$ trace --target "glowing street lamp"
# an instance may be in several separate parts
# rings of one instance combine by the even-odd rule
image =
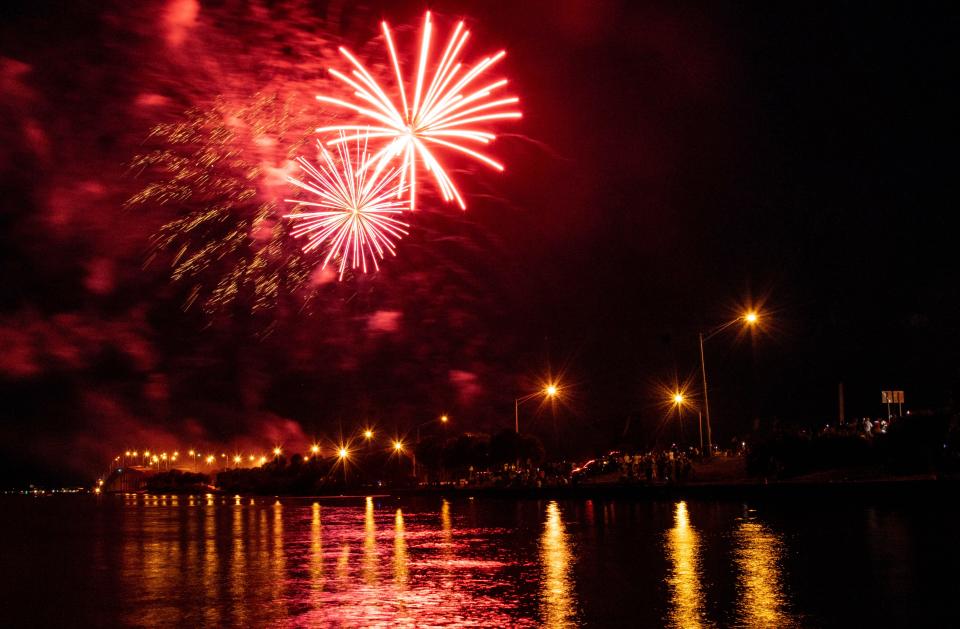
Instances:
[[[393,447],[395,452],[399,454],[403,452],[404,448],[404,446],[402,442],[396,439],[393,443]]]
[[[337,450],[338,462],[342,467],[343,473],[344,483],[348,482],[347,481],[347,463],[350,453],[346,446],[341,445]]]
[[[279,447],[275,447],[272,451],[275,457],[279,457],[282,453],[282,449]]]
[[[371,440],[374,435],[374,432],[370,429],[366,429],[363,434],[364,434],[365,439],[370,440]]]
[[[699,344],[704,400],[704,415],[706,416],[707,432],[708,456],[712,454],[712,434],[708,396],[708,390],[707,377],[705,365],[704,342],[729,328],[737,323],[741,323],[748,327],[754,327],[758,325],[760,318],[760,314],[754,309],[749,309],[739,316],[707,333],[699,332]]]
[[[515,401],[515,432],[519,435],[519,404],[533,398],[541,395],[548,399],[553,399],[559,395],[560,389],[558,384],[551,382],[546,385],[540,390],[522,397],[516,398]]]

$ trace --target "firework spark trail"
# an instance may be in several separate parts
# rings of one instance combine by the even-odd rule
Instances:
[[[352,269],[368,270],[368,257],[375,270],[379,270],[377,258],[384,259],[386,252],[396,256],[395,241],[408,233],[405,229],[409,225],[394,217],[410,209],[409,201],[399,200],[405,188],[398,169],[385,169],[380,166],[370,167],[370,156],[367,150],[367,139],[356,136],[356,147],[353,157],[345,142],[337,143],[339,161],[318,141],[322,162],[316,167],[301,157],[297,158],[300,167],[309,178],[306,182],[287,176],[287,181],[318,197],[320,201],[285,200],[299,205],[322,208],[318,211],[289,214],[284,217],[300,222],[291,233],[294,237],[309,236],[303,252],[313,251],[325,243],[329,243],[329,249],[320,268],[324,268],[334,256],[339,257],[339,276],[341,281],[349,260]]]
[[[134,157],[129,169],[136,175],[146,174],[150,180],[125,203],[127,209],[150,210],[167,207],[176,214],[153,234],[147,264],[158,258],[169,261],[172,280],[190,289],[182,308],[186,310],[197,304],[210,316],[230,314],[236,306],[249,307],[250,313],[272,318],[291,296],[304,303],[315,295],[310,283],[313,266],[299,248],[290,248],[288,222],[279,219],[281,205],[265,175],[272,164],[286,164],[313,134],[305,123],[306,111],[297,101],[272,94],[257,94],[244,100],[218,98],[210,107],[191,109],[182,119],[154,126],[148,139],[149,150]],[[294,138],[292,143],[274,150],[279,137]]]
[[[520,101],[515,97],[490,98],[507,84],[504,78],[478,87],[474,85],[485,73],[505,56],[505,50],[484,58],[467,71],[459,57],[469,35],[462,21],[457,24],[439,61],[430,73],[428,69],[433,29],[429,11],[425,16],[411,101],[405,88],[399,61],[388,24],[381,23],[392,67],[396,76],[400,107],[386,92],[360,61],[344,47],[338,49],[354,66],[350,76],[331,68],[330,74],[352,88],[360,104],[318,94],[317,100],[348,109],[367,119],[368,125],[335,125],[317,128],[318,133],[334,131],[341,133],[340,137],[329,141],[328,145],[339,144],[359,137],[382,138],[390,140],[369,161],[380,166],[395,159],[400,159],[401,184],[406,184],[411,209],[415,209],[418,161],[430,172],[445,202],[456,201],[462,209],[466,208],[463,198],[435,151],[450,150],[462,153],[499,171],[504,169],[502,164],[462,143],[488,144],[497,137],[485,128],[484,123],[520,118],[522,114],[509,108]]]

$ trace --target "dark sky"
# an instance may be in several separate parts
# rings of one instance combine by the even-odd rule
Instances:
[[[671,440],[677,427],[664,423],[661,384],[698,378],[697,332],[725,322],[752,303],[765,313],[760,332],[721,334],[706,345],[715,433],[720,442],[775,419],[813,425],[835,420],[838,381],[846,385],[848,416],[881,413],[880,390],[905,389],[909,408],[952,409],[957,382],[958,290],[952,222],[954,152],[947,142],[954,112],[946,88],[957,14],[948,4],[888,8],[847,3],[686,3],[681,7],[631,2],[245,3],[176,1],[139,3],[39,2],[4,8],[0,30],[0,185],[2,189],[0,332],[0,474],[11,482],[82,478],[118,449],[219,444],[242,448],[301,443],[369,422],[393,432],[449,411],[458,429],[491,431],[512,425],[513,398],[536,389],[549,375],[562,376],[563,400],[555,409],[524,406],[524,422],[558,452],[577,456],[616,443],[629,421],[629,441]],[[453,161],[470,209],[464,214],[426,192],[413,231],[379,273],[338,282],[315,276],[306,309],[303,290],[281,295],[274,307],[255,312],[244,297],[212,314],[184,306],[191,287],[171,281],[169,254],[147,262],[151,235],[191,206],[127,207],[123,202],[154,181],[155,173],[128,171],[136,155],[164,148],[150,128],[186,120],[184,111],[235,112],[268,93],[301,105],[290,127],[308,129],[326,114],[311,97],[333,87],[325,68],[343,66],[335,48],[343,43],[374,63],[383,56],[377,22],[388,18],[406,50],[428,5],[443,36],[463,16],[473,31],[466,59],[507,47],[501,71],[521,98],[524,120],[502,126],[490,151],[508,166],[502,175]],[[258,169],[258,202],[284,197],[275,175],[292,131],[268,144],[238,141],[237,152]],[[207,291],[234,261],[228,257],[211,266],[202,279]]]

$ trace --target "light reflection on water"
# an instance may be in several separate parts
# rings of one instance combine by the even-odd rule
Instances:
[[[401,509],[397,508],[395,517],[394,552],[393,562],[394,568],[394,578],[399,589],[403,589],[407,582],[408,574],[408,562],[404,528],[404,521]]]
[[[724,502],[462,500],[434,498],[276,499],[169,496],[120,497],[82,503],[31,502],[12,507],[0,526],[24,522],[6,535],[0,583],[15,601],[41,590],[65,612],[26,605],[14,622],[0,622],[0,626],[89,626],[499,626],[585,626],[780,627],[850,623],[866,614],[860,605],[877,587],[895,595],[907,583],[959,560],[937,523],[947,519],[923,515],[922,526],[890,507],[870,521],[870,510],[846,506],[845,522],[868,524],[840,539],[822,532],[819,518],[803,519],[805,510],[789,510],[789,517],[769,506],[745,514],[743,504]],[[938,601],[951,601],[950,585],[932,581],[911,590],[911,596],[923,598],[928,620],[946,612],[935,608]],[[874,613],[874,625],[903,624],[907,613],[897,608]],[[889,549],[865,538],[884,535]],[[881,573],[872,581],[863,576],[866,569]],[[921,555],[925,546],[936,547],[936,554]]]
[[[443,499],[433,520],[427,512],[406,516],[401,508],[379,509],[373,497],[365,497],[362,507],[283,504],[279,499],[269,506],[238,498],[218,500],[210,496],[192,507],[189,498],[175,505],[170,498],[149,496],[142,502],[125,500],[133,516],[124,535],[122,583],[141,585],[128,594],[139,606],[124,617],[127,624],[172,625],[196,620],[208,625],[245,625],[268,621],[272,624],[457,625],[519,624],[564,627],[577,625],[577,600],[572,543],[558,503],[550,500],[543,511],[537,565],[518,563],[539,586],[536,611],[525,609],[519,595],[511,597],[508,568],[518,568],[517,561],[497,559],[496,543],[475,546],[476,539],[507,536],[510,531],[458,528],[450,501]],[[783,541],[768,527],[752,518],[738,519],[734,535],[734,567],[737,577],[737,623],[749,627],[789,626],[795,622],[788,611],[781,572]],[[666,580],[670,593],[668,620],[673,627],[711,627],[706,611],[702,569],[703,544],[684,501],[674,504],[673,525],[665,534],[665,551],[669,564]],[[193,593],[202,600],[197,610],[176,602]]]
[[[782,567],[783,559],[783,543],[781,537],[768,527],[752,518],[742,518],[735,532],[735,556],[738,578],[738,600],[737,609],[740,622],[747,627],[788,627],[796,625],[795,619],[790,615],[783,585]]]
[[[704,610],[704,601],[700,561],[700,544],[698,532],[691,526],[686,502],[681,501],[674,506],[674,526],[666,533],[666,549],[670,565],[667,581],[671,594],[671,605],[669,620],[672,626],[687,628],[708,626]]]
[[[557,501],[551,501],[546,508],[546,518],[541,539],[540,555],[544,573],[541,589],[541,615],[544,626],[554,628],[574,626],[574,618],[576,605],[571,573],[572,565],[572,556],[567,535]]]

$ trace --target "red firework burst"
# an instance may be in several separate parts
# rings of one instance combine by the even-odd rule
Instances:
[[[369,262],[375,270],[379,270],[378,258],[382,260],[386,253],[395,255],[395,241],[407,234],[408,224],[395,218],[411,207],[409,201],[399,199],[405,190],[398,169],[385,170],[380,164],[369,168],[371,163],[365,136],[356,135],[356,148],[352,155],[345,141],[337,144],[338,160],[318,141],[317,144],[322,160],[316,167],[300,156],[297,161],[307,181],[286,177],[289,182],[316,196],[316,201],[289,199],[285,201],[320,209],[289,214],[284,217],[299,222],[292,232],[293,237],[309,236],[303,251],[310,252],[327,243],[329,248],[321,266],[326,266],[334,256],[339,257],[339,276],[341,280],[349,262],[350,268],[367,272]]]
[[[462,21],[457,24],[439,61],[431,69],[430,58],[433,25],[427,11],[422,31],[416,73],[409,91],[406,87],[388,24],[382,21],[382,30],[396,79],[396,93],[392,98],[358,59],[342,46],[339,50],[354,66],[349,76],[331,68],[331,74],[354,90],[355,103],[320,95],[316,99],[351,110],[366,119],[367,125],[335,125],[318,128],[317,132],[338,131],[342,136],[327,142],[332,145],[362,137],[387,139],[387,143],[370,160],[379,166],[395,159],[400,159],[401,184],[406,184],[412,210],[415,206],[418,162],[430,172],[445,202],[454,200],[465,210],[464,201],[436,152],[450,150],[464,154],[499,171],[503,170],[503,165],[466,144],[488,145],[496,136],[486,128],[493,121],[521,118],[522,113],[510,109],[520,101],[515,97],[493,97],[508,81],[501,79],[477,86],[484,74],[505,56],[505,50],[484,58],[467,70],[459,57],[469,35]]]

